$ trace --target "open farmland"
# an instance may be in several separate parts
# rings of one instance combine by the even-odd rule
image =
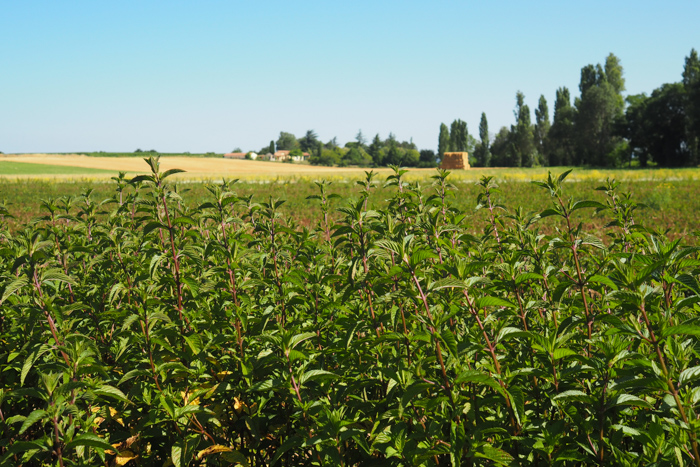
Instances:
[[[435,171],[429,185],[405,181],[406,171],[365,179],[364,183],[174,184],[175,177],[151,159],[152,172],[132,180],[122,179],[71,198],[48,196],[40,217],[8,228],[0,223],[0,420],[0,464],[223,465],[503,465],[699,465],[700,363],[700,256],[697,236],[689,234],[673,242],[660,225],[644,225],[641,208],[619,184],[567,183],[566,173],[531,183],[504,183],[500,190],[492,177],[453,186],[447,173]],[[301,227],[297,210],[284,207],[305,195],[313,195],[306,225]],[[72,186],[66,183],[6,181],[4,187]],[[276,199],[286,189],[289,203]],[[533,213],[518,207],[530,202]]]
[[[327,191],[339,197],[330,201],[332,208],[328,215],[334,220],[339,214],[336,210],[345,200],[360,196],[361,188],[357,183],[365,178],[365,169],[343,169],[323,168],[321,172],[309,172],[312,166],[266,162],[184,158],[196,166],[199,161],[221,164],[233,163],[237,166],[262,166],[271,172],[254,174],[244,171],[202,176],[203,172],[181,173],[172,176],[179,194],[190,205],[201,205],[208,197],[206,181],[221,183],[222,179],[241,179],[231,188],[240,196],[251,196],[254,202],[263,202],[271,196],[286,200],[279,210],[302,226],[313,227],[321,212],[318,204],[308,198],[316,193],[315,179],[332,182]],[[605,194],[596,190],[608,177],[620,180],[622,189],[631,193],[636,200],[648,206],[638,211],[638,220],[644,224],[667,232],[671,238],[688,238],[699,228],[696,215],[700,210],[700,169],[658,170],[594,170],[576,169],[567,178],[567,190],[576,199],[589,198],[602,201]],[[93,200],[101,202],[113,194],[115,183],[109,179],[117,173],[90,167],[95,173],[37,174],[26,169],[36,163],[22,162],[26,171],[24,175],[0,178],[0,203],[4,201],[14,218],[8,220],[12,230],[43,213],[41,201],[65,196],[78,198],[89,189]],[[532,188],[531,181],[546,178],[547,169],[497,169],[453,171],[448,178],[456,186],[450,202],[469,215],[470,230],[481,232],[487,225],[484,213],[474,211],[479,190],[477,183],[482,176],[493,176],[500,185],[500,192],[494,195],[494,201],[507,206],[521,206],[526,213],[538,211],[549,202],[547,193]],[[405,179],[429,192],[436,171],[432,169],[413,169],[404,174]],[[126,177],[133,177],[147,167],[142,158],[113,158],[124,164],[115,167],[132,170]],[[604,237],[604,227],[607,221],[603,216],[587,216],[584,227]],[[378,206],[386,206],[386,195],[379,190],[368,195],[371,202]],[[85,160],[84,164],[96,164],[105,158],[62,159],[66,156],[53,156],[58,160],[66,163],[77,160]],[[376,170],[378,183],[384,183],[392,170]],[[173,168],[174,162],[162,157],[163,167]],[[541,227],[548,232],[554,227],[546,220]],[[76,166],[52,165],[69,171]],[[44,157],[36,156],[30,160],[45,161]],[[286,175],[271,169],[287,169]],[[0,173],[5,159],[0,159]]]
[[[176,168],[186,171],[173,176],[178,180],[203,180],[240,179],[244,181],[301,180],[311,181],[319,179],[342,181],[363,179],[366,168],[348,167],[344,168],[273,162],[203,157],[160,157],[161,167],[165,170]],[[56,167],[70,167],[65,173],[54,178],[64,178],[87,179],[108,179],[121,170],[132,176],[143,171],[145,165],[143,157],[92,157],[83,155],[28,154],[24,155],[0,155],[0,178],[52,178],[50,173],[41,173],[39,169],[32,169],[28,164],[38,164]],[[700,168],[675,169],[581,169],[574,171],[567,180],[601,182],[608,178],[614,178],[620,181],[656,182],[667,181],[700,181]],[[494,176],[497,180],[526,182],[542,179],[549,170],[566,170],[566,168],[473,168],[465,171],[454,171],[450,177],[452,182],[476,182],[483,176]],[[427,182],[435,173],[434,169],[414,169],[408,169],[406,180]],[[27,169],[22,173],[10,168],[2,169],[5,162],[22,163]],[[390,168],[371,169],[385,177],[392,173]],[[82,172],[78,169],[101,170],[105,172]]]
[[[163,170],[178,168],[186,171],[177,178],[203,179],[228,178],[242,178],[255,180],[282,177],[356,176],[362,175],[362,170],[353,168],[338,168],[271,162],[227,159],[221,158],[167,157],[161,157],[161,163]],[[67,166],[118,172],[137,173],[143,171],[144,163],[142,157],[93,157],[81,155],[67,155],[33,154],[31,155],[7,156],[0,158],[0,175],[3,175],[2,165],[4,161],[57,166]],[[96,173],[94,178],[101,178]],[[104,178],[109,178],[105,173]],[[382,169],[386,172],[390,169]]]

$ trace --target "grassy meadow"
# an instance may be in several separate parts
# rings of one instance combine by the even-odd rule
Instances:
[[[637,222],[667,234],[672,238],[688,238],[698,229],[697,214],[700,210],[699,171],[692,169],[666,170],[590,170],[576,169],[566,180],[567,193],[577,199],[590,199],[601,201],[605,195],[596,189],[608,178],[620,180],[622,190],[630,193],[635,201],[647,206],[637,213]],[[9,223],[13,229],[42,214],[42,201],[63,196],[79,197],[89,190],[94,201],[104,201],[113,196],[115,183],[108,178],[116,175],[113,171],[83,168],[94,172],[69,172],[75,168],[49,165],[56,171],[52,174],[39,167],[35,172],[29,172],[36,164],[27,163],[17,167],[27,170],[26,175],[44,174],[30,177],[0,178],[0,203],[4,202],[14,218]],[[243,177],[232,187],[238,196],[252,196],[253,203],[267,201],[270,197],[285,200],[280,211],[302,226],[311,227],[320,214],[318,202],[306,199],[317,193],[318,189],[314,182],[322,179],[331,181],[328,191],[340,196],[332,201],[334,209],[342,206],[345,200],[360,196],[361,186],[357,184],[364,177],[364,170],[313,175],[302,173],[295,175],[259,175],[254,178]],[[475,211],[478,192],[477,182],[483,176],[493,176],[498,180],[500,192],[496,196],[497,203],[512,207],[522,206],[525,213],[539,211],[550,201],[547,193],[534,187],[530,182],[546,179],[548,169],[541,168],[528,169],[501,169],[458,171],[451,173],[448,178],[455,186],[454,206],[470,214],[470,230],[480,233],[488,223],[484,212]],[[208,193],[206,186],[208,182],[221,183],[222,178],[186,178],[187,173],[173,176],[178,192],[189,205],[204,203]],[[428,193],[436,170],[417,170],[406,173],[406,180]],[[606,222],[603,216],[586,216],[585,227],[602,236]],[[376,189],[370,196],[370,201],[379,206],[386,205],[385,194]],[[389,172],[380,170],[375,182],[380,186],[386,181]],[[551,233],[555,227],[550,219],[541,220],[545,232]],[[7,173],[9,169],[2,166],[8,162],[0,162],[0,173]],[[562,173],[567,168],[553,168],[552,173]],[[272,166],[290,166],[291,164],[265,163]],[[129,172],[128,177],[138,172]],[[230,180],[234,177],[222,177]]]

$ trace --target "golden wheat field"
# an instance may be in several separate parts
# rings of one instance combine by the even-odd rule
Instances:
[[[348,180],[364,178],[364,171],[373,170],[384,176],[391,174],[390,168],[371,169],[354,167],[346,168],[318,166],[262,161],[238,160],[215,158],[164,156],[159,160],[162,171],[178,168],[187,171],[175,177],[186,180],[209,180],[237,178],[252,181],[267,181],[276,179],[309,180],[321,179],[338,180]],[[53,154],[0,155],[0,178],[23,179],[55,179],[59,180],[82,179],[108,179],[121,170],[131,175],[147,172],[148,168],[142,157],[93,157],[77,154],[58,155]],[[577,168],[568,179],[574,181],[601,181],[607,178],[614,178],[621,181],[653,181],[700,180],[700,168],[676,169],[589,169]],[[540,180],[546,177],[548,170],[557,173],[567,169],[563,167],[550,168],[541,167],[537,168],[476,168],[452,171],[451,181],[476,181],[484,175],[492,175],[503,181],[523,181]],[[28,164],[38,164],[43,167],[54,167],[71,168],[70,173],[55,173],[38,169],[18,174],[2,173],[2,165],[4,161]],[[422,169],[410,168],[406,180],[426,180],[435,173],[435,169]],[[107,172],[89,172],[96,169]]]

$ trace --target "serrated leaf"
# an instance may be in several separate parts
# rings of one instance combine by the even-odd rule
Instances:
[[[515,278],[515,282],[516,286],[517,286],[528,280],[542,280],[543,278],[544,277],[540,274],[529,272],[525,273],[521,273]]]
[[[457,342],[453,333],[448,329],[444,329],[440,334],[441,339],[444,343],[450,353],[454,358],[458,358],[458,353]]]
[[[561,400],[574,400],[586,402],[590,402],[592,399],[589,395],[579,390],[569,390],[558,394],[551,399],[556,401]]]
[[[601,250],[606,248],[605,245],[601,239],[592,235],[584,235],[581,242],[582,245],[590,245]]]
[[[609,278],[605,276],[599,275],[594,275],[589,278],[588,277],[588,282],[602,284],[606,286],[611,288],[613,290],[618,290],[618,288],[616,284]]]
[[[43,418],[47,416],[47,412],[44,410],[35,410],[27,416],[22,425],[18,433],[20,435],[22,434],[35,423],[39,421]]]
[[[458,288],[462,289],[467,288],[464,282],[458,279],[451,277],[446,277],[448,278],[441,279],[432,283],[429,288],[431,290],[437,290],[445,288]]]
[[[567,348],[558,348],[554,350],[553,354],[553,358],[555,361],[566,357],[574,355],[578,355],[577,352]]]
[[[304,341],[314,337],[316,337],[316,333],[312,332],[307,332],[305,333],[301,333],[294,336],[290,339],[289,344],[289,349],[293,349],[299,344]]]
[[[29,284],[28,280],[25,276],[18,278],[11,282],[6,286],[1,299],[0,300],[0,304],[4,303],[7,298],[23,287]]]
[[[605,205],[599,202],[590,200],[582,200],[574,203],[572,207],[571,212],[584,208],[589,208],[606,209]]]
[[[102,438],[94,434],[90,433],[83,433],[73,438],[72,441],[66,444],[66,450],[71,449],[82,446],[95,448],[99,449],[103,451],[109,451],[114,450],[112,446]]]
[[[674,326],[665,328],[661,333],[662,338],[668,337],[674,335],[683,335],[700,336],[700,326],[685,324]]]
[[[143,229],[143,234],[144,236],[156,229],[161,229],[168,230],[167,226],[160,222],[156,221],[152,221],[147,224]]]
[[[109,397],[125,402],[130,403],[126,396],[122,391],[117,388],[110,385],[101,385],[98,389],[94,390],[94,394],[102,396]]]
[[[413,383],[406,389],[401,398],[401,405],[405,408],[411,401],[415,397],[422,392],[434,386],[429,383],[419,381]]]
[[[508,394],[511,400],[514,413],[518,423],[522,424],[525,413],[524,405],[525,401],[525,396],[520,388],[516,385],[511,385],[508,390]]]
[[[78,284],[74,280],[59,269],[47,269],[41,276],[41,282],[52,281],[62,282],[70,284],[74,286]]]
[[[512,308],[516,308],[516,305],[506,300],[496,297],[488,296],[484,296],[486,297],[481,297],[477,298],[474,302],[475,306],[480,309],[489,306],[508,307]]]
[[[499,465],[504,466],[509,466],[513,463],[514,459],[511,455],[504,451],[500,449],[494,447],[488,444],[485,444],[480,447],[478,452],[475,453],[475,457],[485,458],[494,462]]]
[[[693,381],[700,378],[700,366],[694,366],[696,367],[689,368],[680,373],[679,380],[679,384],[685,384]]]
[[[331,372],[325,370],[319,369],[313,369],[315,370],[310,370],[304,373],[300,378],[300,384],[304,384],[305,382],[317,379],[324,378],[334,378],[338,376]]]
[[[458,377],[456,381],[457,384],[464,383],[469,383],[484,384],[492,388],[501,394],[505,397],[507,397],[504,389],[494,378],[487,374],[476,370],[467,370]]]
[[[544,218],[552,216],[559,216],[563,215],[559,212],[559,210],[551,208],[549,208],[542,211],[539,215],[539,217]]]
[[[197,334],[193,334],[189,336],[185,336],[185,340],[188,345],[194,354],[197,355],[201,352],[202,348],[202,342],[201,337]]]
[[[608,406],[613,407],[622,405],[637,406],[651,408],[651,405],[646,401],[638,397],[631,394],[622,394],[609,401]]]
[[[176,168],[175,168],[168,170],[161,174],[161,180],[163,180],[168,177],[175,174],[179,173],[183,173],[186,172],[185,170]]]

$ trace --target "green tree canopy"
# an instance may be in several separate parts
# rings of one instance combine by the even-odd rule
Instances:
[[[479,134],[480,140],[476,146],[474,153],[477,167],[486,167],[490,166],[491,153],[490,150],[490,141],[487,118],[485,113],[482,111],[479,127]]]
[[[441,123],[439,132],[438,149],[438,156],[441,160],[444,154],[444,153],[450,151],[450,135],[448,127],[443,123]]]
[[[291,150],[299,146],[299,143],[296,138],[292,133],[285,132],[281,131],[278,139],[276,145],[277,150]]]
[[[315,148],[318,142],[318,137],[314,130],[308,130],[304,136],[298,140],[299,146],[300,149],[305,152],[308,152]]]
[[[496,167],[507,167],[512,165],[512,148],[511,133],[509,129],[503,126],[496,135],[490,148],[492,156],[491,161],[491,166]]]
[[[700,60],[695,49],[692,49],[688,57],[685,58],[685,64],[682,76],[682,81],[685,92],[685,105],[686,120],[685,124],[689,149],[690,165],[697,165],[700,161]]]
[[[685,112],[685,90],[682,83],[665,84],[653,91],[650,97],[643,95],[632,96],[628,98],[629,106],[626,111],[625,127],[626,131],[625,135],[633,152],[639,159],[641,166],[646,166],[650,158],[660,166],[685,166],[691,163],[691,154],[685,130],[686,117]]]
[[[575,142],[574,127],[575,113],[575,109],[571,104],[570,94],[568,88],[562,87],[557,90],[554,111],[553,123],[548,133],[548,138],[550,147],[549,156],[549,164],[553,166],[564,165],[572,165],[574,160]]]
[[[549,151],[548,136],[550,128],[549,113],[547,102],[543,94],[539,99],[538,106],[535,110],[534,142],[539,158],[540,165],[549,166]]]
[[[450,128],[449,141],[450,150],[457,152],[467,151],[468,143],[468,136],[467,123],[459,119],[455,119],[452,123]]]
[[[606,60],[606,70],[610,72],[610,78],[600,65],[588,65],[581,70],[581,80],[580,84],[581,96],[576,102],[575,132],[576,136],[576,165],[588,164],[598,166],[616,166],[620,161],[614,160],[615,148],[621,141],[615,132],[615,126],[624,114],[624,100],[620,92],[624,89],[624,82],[622,68],[618,59],[611,53]]]
[[[516,106],[514,112],[516,119],[516,124],[511,127],[512,142],[511,161],[510,166],[517,167],[523,166],[530,167],[534,165],[535,148],[534,144],[533,131],[531,125],[531,119],[529,106],[524,103],[524,94],[519,91],[516,94]]]
[[[419,162],[419,167],[429,168],[432,167],[436,167],[437,163],[435,151],[428,149],[424,149],[420,151]]]
[[[383,166],[383,156],[382,149],[384,145],[379,135],[380,134],[376,134],[371,143],[368,149],[368,152],[372,159],[375,166]]]

